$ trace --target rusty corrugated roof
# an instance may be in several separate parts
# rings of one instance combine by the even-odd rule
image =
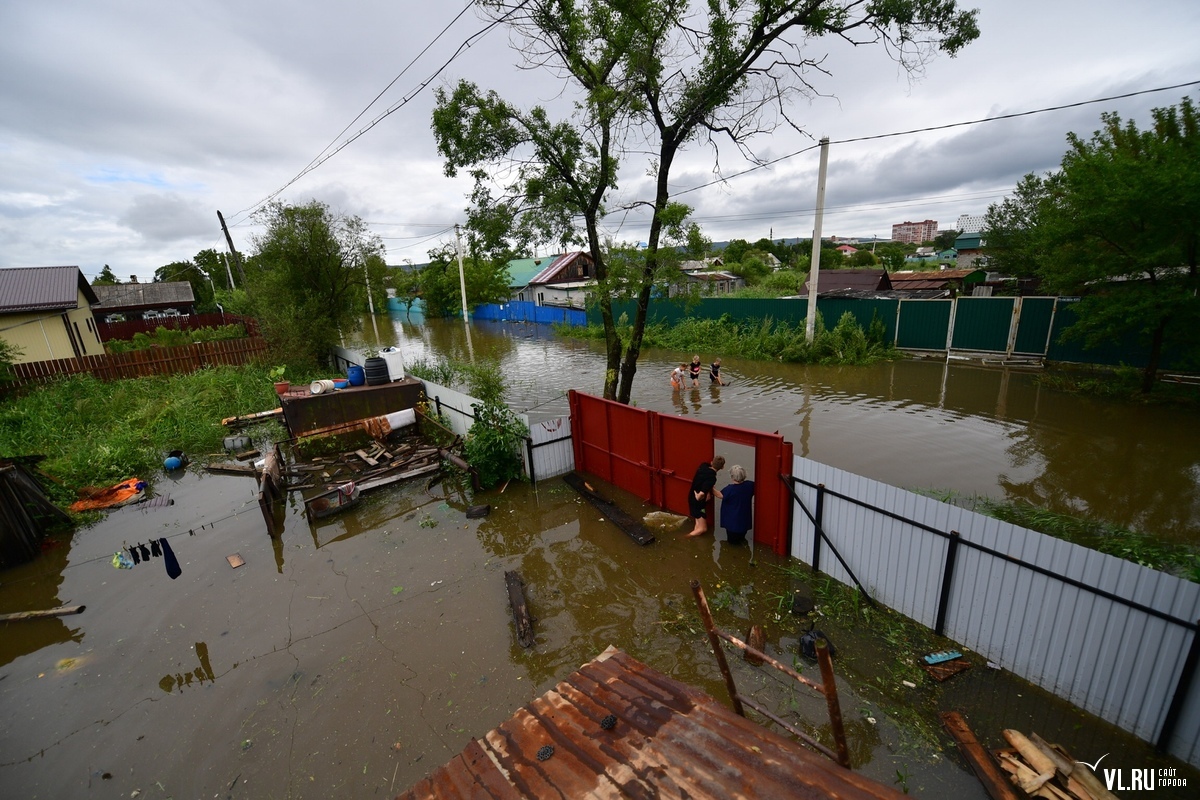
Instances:
[[[11,313],[72,309],[78,307],[78,295],[81,290],[90,303],[96,303],[97,299],[77,266],[51,266],[0,269],[0,313]]]
[[[611,647],[481,739],[472,741],[459,755],[401,795],[405,800],[463,798],[747,798],[882,798],[898,800],[904,795],[851,771],[737,714],[701,691],[673,679]],[[539,761],[538,752],[549,745],[554,753]],[[617,718],[609,730],[602,723],[609,714]]]

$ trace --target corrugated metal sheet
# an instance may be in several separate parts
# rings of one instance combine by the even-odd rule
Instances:
[[[956,299],[956,311],[951,347],[955,349],[978,351],[1006,352],[1008,345],[1016,298],[1008,297],[991,297],[985,298],[961,297]]]
[[[929,350],[945,350],[947,345],[947,333],[953,300],[912,300],[904,299],[900,304],[898,328],[896,346],[902,348]]]
[[[903,798],[902,794],[841,767],[793,742],[736,714],[712,698],[611,647],[481,739],[472,742],[451,761],[398,797],[406,799],[431,798],[740,798]],[[609,730],[601,724],[610,713],[617,720]],[[554,750],[542,761],[537,753],[547,747]]]
[[[78,293],[82,290],[89,302],[95,303],[97,299],[77,266],[55,266],[49,267],[10,268],[0,269],[0,313],[15,313],[48,310],[72,309],[78,307]]]
[[[1020,306],[1020,314],[1014,346],[1014,353],[1042,355],[1046,353],[1056,298],[1044,297],[1024,297],[1018,299]]]
[[[944,634],[1031,682],[1150,742],[1157,740],[1194,635],[1186,625],[1200,618],[1200,585],[1173,576],[800,457],[794,457],[794,477],[946,533],[957,530],[963,539],[1049,571],[1049,575],[974,548],[959,546],[948,599]],[[944,537],[852,502],[826,493],[822,528],[873,598],[930,627],[935,627],[948,542]],[[1193,764],[1200,764],[1200,681],[1190,690],[1168,751]],[[791,555],[812,564],[814,528],[799,505],[795,506]],[[1176,623],[1053,577],[1062,576],[1176,618]],[[819,567],[840,582],[851,584],[851,578],[825,547]],[[797,483],[796,492],[810,512],[814,510],[816,489]]]
[[[543,480],[570,472],[575,468],[570,416],[563,416],[531,424],[527,416],[521,416],[529,428],[532,447],[533,465],[526,463],[526,474],[532,474],[536,480]],[[528,463],[528,452],[524,456]]]

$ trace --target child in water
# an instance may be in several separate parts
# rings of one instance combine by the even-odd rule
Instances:
[[[683,384],[687,370],[687,365],[681,362],[678,367],[670,373],[670,380],[673,390],[680,390],[683,386]]]
[[[725,383],[720,375],[721,358],[715,358],[710,367],[710,382],[724,387]]]
[[[697,353],[694,357],[688,369],[691,382],[693,388],[698,388],[699,384],[699,379],[702,369],[701,358]]]

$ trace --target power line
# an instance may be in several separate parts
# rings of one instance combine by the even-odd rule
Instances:
[[[465,39],[454,52],[436,71],[423,81],[412,91],[375,118],[370,123],[330,151],[328,146],[322,151],[322,155],[312,161],[294,177],[278,189],[256,204],[238,212],[235,216],[254,211],[272,200],[303,177],[323,164],[373,128],[396,111],[408,104],[466,50],[470,48],[473,44],[525,6],[531,0],[526,0]]]
[[[843,144],[905,136],[1010,119],[1073,108],[1148,94],[1200,85],[1200,79],[1187,82],[1089,100],[973,120],[874,135],[835,140],[831,140],[830,144]],[[745,175],[813,150],[820,147],[817,143],[786,155],[767,161],[731,175],[721,177],[700,185],[674,192],[672,196],[677,196],[695,191]]]

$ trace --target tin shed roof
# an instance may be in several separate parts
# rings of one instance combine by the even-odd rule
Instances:
[[[576,258],[583,257],[591,258],[581,251],[575,251],[563,254],[555,258],[537,274],[529,280],[529,284],[537,284],[550,283],[556,274],[573,262]]]
[[[173,282],[135,283],[108,285],[100,285],[92,287],[104,311],[108,312],[124,309],[137,309],[192,305],[195,301],[192,286],[188,281],[175,281]]]
[[[98,299],[77,266],[50,266],[0,269],[0,313],[14,313],[71,309],[78,307],[78,295],[81,290],[89,303],[95,304]]]
[[[621,798],[625,797],[754,798],[794,797],[901,800],[901,793],[844,768],[737,714],[702,692],[665,675],[611,647],[481,739],[473,741],[458,755],[398,798]],[[611,714],[616,724],[604,724]]]

